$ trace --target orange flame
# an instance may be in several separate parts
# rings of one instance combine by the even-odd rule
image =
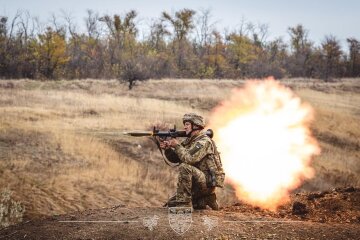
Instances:
[[[261,81],[246,81],[244,88],[234,90],[229,100],[223,102],[215,108],[210,117],[210,127],[216,132],[215,137],[222,159],[227,181],[235,187],[237,197],[246,202],[267,209],[273,210],[288,201],[290,191],[300,186],[303,180],[313,177],[315,171],[310,167],[311,157],[315,154],[319,154],[320,150],[316,140],[312,137],[308,126],[313,117],[313,111],[310,105],[301,102],[300,98],[296,97],[290,89],[283,86],[271,78]]]

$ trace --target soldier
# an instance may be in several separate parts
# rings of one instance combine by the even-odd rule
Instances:
[[[180,143],[176,138],[160,142],[160,147],[165,150],[165,156],[173,162],[179,161],[179,172],[176,195],[170,198],[167,204],[169,207],[180,206],[187,206],[196,209],[205,209],[207,205],[214,210],[218,210],[219,206],[216,199],[215,188],[224,186],[223,185],[225,175],[222,168],[220,158],[213,140],[206,135],[204,130],[205,124],[203,117],[193,113],[188,113],[183,116],[184,129],[187,135],[186,139]]]

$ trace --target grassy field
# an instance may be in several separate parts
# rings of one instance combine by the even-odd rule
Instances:
[[[132,90],[114,80],[105,81],[95,80],[52,81],[8,80],[0,80],[0,189],[9,188],[13,193],[13,197],[25,205],[27,217],[58,214],[90,208],[97,208],[114,205],[141,206],[160,206],[175,191],[177,172],[163,163],[155,145],[148,138],[133,138],[121,135],[123,131],[134,129],[150,129],[154,125],[171,128],[175,124],[181,129],[181,118],[184,112],[197,112],[207,117],[211,110],[220,101],[228,96],[232,88],[241,86],[245,81],[223,80],[188,80],[166,79],[141,82]],[[320,143],[323,152],[312,162],[317,173],[314,179],[306,182],[300,190],[322,190],[342,186],[360,186],[360,79],[346,79],[332,83],[324,83],[317,80],[289,79],[282,82],[291,88],[305,101],[309,102],[316,110],[316,119],[312,127],[314,134]],[[228,187],[218,193],[223,203],[232,202],[234,198],[232,190]]]

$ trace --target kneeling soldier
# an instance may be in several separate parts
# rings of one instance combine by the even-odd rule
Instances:
[[[207,205],[214,210],[218,210],[219,206],[216,198],[215,187],[223,187],[225,174],[224,174],[219,153],[213,140],[205,134],[204,128],[205,124],[203,117],[193,113],[189,113],[184,115],[183,119],[184,129],[187,135],[186,139],[180,143],[174,138],[167,141],[160,142],[160,147],[165,150],[165,156],[172,162],[179,162],[179,172],[176,195],[170,198],[167,204],[169,207],[182,206],[189,207],[193,206],[194,209],[205,209]]]

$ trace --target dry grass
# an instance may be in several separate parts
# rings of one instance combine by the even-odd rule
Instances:
[[[207,116],[212,108],[229,94],[231,88],[241,86],[244,81],[222,80],[174,80],[166,79],[141,82],[131,91],[114,80],[104,81],[93,80],[55,81],[42,82],[25,80],[11,81],[2,81],[8,84],[0,85],[0,188],[7,187],[14,192],[14,197],[25,204],[28,216],[59,214],[71,211],[120,204],[135,206],[160,206],[175,189],[176,171],[162,163],[161,157],[154,144],[147,139],[136,139],[120,135],[124,131],[130,129],[144,129],[159,123],[170,126],[174,123],[181,127],[181,117],[184,112],[195,111]],[[291,79],[282,82],[294,89],[304,100],[309,102],[314,106],[317,116],[313,126],[314,132],[321,144],[322,154],[314,160],[314,165],[318,173],[316,178],[306,183],[304,188],[317,190],[339,186],[360,184],[360,142],[360,79],[351,79],[333,83],[323,83],[317,80]],[[221,192],[221,198],[223,202],[232,200],[231,188]]]
[[[158,204],[164,201],[174,185],[167,183],[163,183],[148,172],[154,173],[157,168],[131,160],[119,149],[115,149],[109,144],[105,140],[110,138],[105,134],[96,134],[100,131],[113,132],[117,138],[121,137],[121,133],[127,129],[142,129],[156,122],[171,122],[178,118],[177,113],[189,110],[170,101],[103,94],[92,95],[81,90],[70,91],[40,90],[42,89],[25,90],[16,88],[11,90],[1,89],[0,129],[1,165],[2,177],[0,181],[0,186],[14,189],[18,198],[24,201],[28,209],[27,215],[63,213],[70,210],[78,210],[91,207],[98,207],[119,204],[137,205],[140,201],[147,205]],[[165,170],[165,174],[157,174],[165,180],[174,179],[173,173]],[[168,186],[169,191],[156,192],[160,185]],[[152,195],[157,197],[147,198]]]
[[[298,90],[298,94],[304,99],[310,102],[314,107],[316,111],[316,120],[313,127],[315,135],[320,142],[322,153],[314,161],[314,165],[317,172],[316,178],[311,181],[308,186],[313,190],[322,190],[335,187],[358,185],[360,184],[360,118],[360,95],[358,89],[360,81],[354,82],[354,92],[349,91],[349,87],[346,88],[346,91],[339,90],[339,85],[342,86],[349,83],[335,85],[332,89],[327,86],[320,89],[327,89],[326,93],[314,90],[306,89]]]

